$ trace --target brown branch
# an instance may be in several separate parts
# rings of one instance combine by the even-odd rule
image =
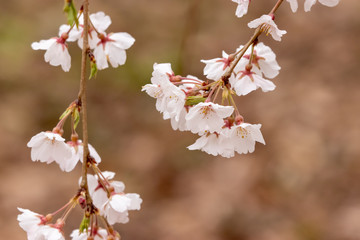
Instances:
[[[82,52],[81,69],[80,84],[80,88],[78,96],[78,103],[81,107],[81,111],[83,134],[82,138],[83,142],[83,156],[82,175],[82,179],[80,187],[85,191],[85,196],[86,200],[87,208],[91,208],[92,202],[88,189],[87,176],[88,160],[89,156],[88,139],[87,113],[87,98],[86,91],[87,87],[86,70],[86,63],[88,47],[88,34],[89,24],[88,20],[89,12],[88,6],[89,4],[88,0],[84,0],[83,6],[84,10],[84,23],[83,32],[86,34],[83,34],[83,45]]]

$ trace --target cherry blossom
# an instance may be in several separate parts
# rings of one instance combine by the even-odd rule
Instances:
[[[257,124],[241,123],[241,124],[233,126],[229,129],[225,129],[227,137],[229,139],[228,143],[233,144],[233,146],[234,150],[240,154],[252,153],[255,149],[255,142],[259,142],[265,145],[265,142],[262,135],[260,130],[261,126],[261,124]]]
[[[214,81],[219,80],[226,71],[230,65],[230,63],[234,60],[233,56],[229,56],[224,50],[222,53],[222,58],[218,58],[207,60],[202,60],[200,61],[206,64],[206,65],[204,69],[204,76],[205,74],[208,79],[216,80]]]
[[[129,221],[128,216],[128,210],[140,210],[140,207],[142,200],[138,194],[132,193],[124,193],[125,187],[124,182],[111,180],[116,174],[112,172],[106,171],[101,174],[106,179],[101,179],[96,175],[87,175],[88,180],[89,192],[93,200],[94,205],[99,209],[101,215],[106,217],[110,224],[119,223],[125,223]]]
[[[98,13],[91,14],[89,17],[91,22],[88,33],[89,37],[88,40],[90,49],[94,49],[96,47],[100,40],[98,37],[98,32],[101,33],[105,33],[105,30],[110,26],[111,22],[111,21],[110,17],[103,12],[96,12]],[[79,18],[79,26],[78,28],[74,27],[72,30],[70,25],[66,25],[66,24],[60,26],[59,35],[64,34],[62,33],[67,32],[71,29],[71,31],[69,33],[69,37],[67,41],[71,42],[73,41],[77,41],[79,47],[82,48],[83,40],[83,26],[84,22],[82,14]]]
[[[61,37],[56,37],[46,40],[42,40],[39,42],[32,42],[31,47],[35,50],[46,50],[45,55],[44,54],[45,61],[50,63],[50,65],[57,66],[61,65],[62,69],[66,72],[70,71],[71,63],[71,59],[66,42],[68,38],[67,32],[63,34],[59,36]]]
[[[27,238],[30,240],[65,240],[65,239],[60,229],[46,225],[42,225],[32,234]]]
[[[230,82],[233,88],[238,96],[246,95],[251,92],[259,88],[261,88],[263,92],[266,92],[274,90],[276,86],[275,87],[274,83],[261,77],[260,75],[255,74],[255,73],[248,70],[246,70],[239,73],[238,73],[236,78],[234,78],[230,79]]]
[[[187,147],[190,150],[200,150],[215,156],[220,155],[224,157],[233,157],[234,155],[234,151],[231,144],[230,146],[226,145],[227,142],[222,130],[221,131],[220,133],[211,133],[207,131],[203,134],[201,136],[199,139],[197,139],[195,143]]]
[[[146,91],[150,96],[157,99],[156,104],[156,109],[163,114],[164,119],[174,118],[175,121],[179,121],[180,116],[185,104],[186,98],[185,92],[181,89],[177,87],[172,83],[170,78],[175,76],[172,70],[170,64],[165,63],[163,64],[154,64],[154,69],[151,80],[152,84],[148,84],[143,86],[142,91]]]
[[[319,0],[320,3],[324,5],[329,7],[333,7],[337,5],[338,4],[340,0]],[[305,0],[304,6],[304,10],[307,12],[311,10],[311,7],[318,1],[316,0]]]
[[[274,40],[278,41],[282,41],[281,40],[282,35],[286,34],[286,31],[284,30],[279,30],[277,26],[270,15],[262,15],[261,17],[252,21],[248,23],[248,27],[252,28],[256,28],[260,26],[264,32],[271,34]]]
[[[291,8],[291,10],[294,12],[296,12],[298,8],[298,4],[297,0],[287,0],[288,3],[289,1]]]
[[[116,193],[118,194],[113,194],[103,206],[99,211],[103,211],[104,216],[105,216],[110,224],[121,223],[126,223],[129,221],[128,214],[128,210],[140,210],[142,200],[138,194],[132,193],[122,194],[124,193]]]
[[[231,0],[234,2],[238,3],[238,5],[236,11],[236,16],[240,18],[245,15],[248,11],[249,4],[251,0]]]
[[[27,209],[18,208],[19,211],[23,213],[18,215],[17,219],[19,222],[20,227],[25,231],[27,232],[28,236],[30,236],[34,234],[40,227],[44,216],[41,215],[31,211]]]
[[[71,149],[72,157],[68,159],[69,160],[63,163],[63,167],[64,171],[68,172],[73,170],[78,162],[81,161],[82,163],[83,159],[83,146],[82,141],[78,140],[77,144],[71,141],[70,141],[67,143],[70,147]],[[97,152],[91,144],[88,144],[89,151],[90,155],[95,161],[98,165],[101,161],[101,158]]]
[[[185,118],[187,123],[187,127],[191,132],[196,133],[208,131],[211,133],[215,132],[220,131],[224,124],[224,119],[232,114],[234,110],[234,106],[223,106],[215,103],[209,102],[201,102],[190,109],[188,113]]]
[[[98,35],[100,40],[94,50],[94,55],[96,60],[97,68],[100,70],[108,68],[108,60],[113,68],[117,67],[121,65],[125,64],[126,58],[126,54],[125,50],[129,48],[134,44],[135,40],[130,34],[123,32],[119,33],[111,33],[107,35],[104,33]]]
[[[275,77],[279,74],[279,70],[282,68],[277,64],[276,57],[275,53],[271,50],[271,48],[265,45],[261,42],[256,45],[255,44],[251,65],[252,63],[252,71],[261,76],[263,73],[265,77],[266,77],[271,79]],[[244,70],[246,66],[249,62],[249,60],[251,56],[251,49],[248,49],[243,57],[238,64],[235,69],[235,71],[239,71]],[[242,46],[236,50],[238,51]]]
[[[54,161],[58,163],[62,168],[66,162],[70,159],[72,155],[70,147],[65,143],[65,139],[60,136],[59,134],[51,132],[42,132],[30,138],[32,139],[26,145],[31,148],[31,157],[32,161],[38,161],[43,162],[50,163]],[[63,167],[62,170],[66,170]]]
[[[106,239],[120,240],[120,236],[116,233],[118,232],[113,232],[116,234],[110,235],[106,229],[96,227],[96,228],[93,229],[93,232],[91,236],[92,236],[94,240],[108,240]],[[75,230],[71,233],[70,237],[72,237],[72,240],[86,240],[90,237],[89,236],[91,229],[89,228],[88,232],[86,232],[80,233],[78,229]]]

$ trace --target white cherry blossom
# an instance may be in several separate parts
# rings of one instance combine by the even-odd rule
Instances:
[[[73,170],[78,162],[81,161],[82,163],[83,159],[83,146],[82,141],[78,140],[78,142],[76,143],[69,141],[67,144],[70,146],[72,155],[70,159],[68,161],[64,162],[63,167],[64,171],[68,172]],[[94,159],[97,164],[98,164],[101,162],[101,158],[97,152],[91,144],[88,144],[89,152],[90,156]]]
[[[201,137],[197,139],[195,143],[187,147],[190,150],[200,150],[205,152],[214,156],[221,155],[221,156],[229,158],[234,156],[234,150],[232,146],[233,145],[227,145],[226,137],[222,134],[223,130],[222,129],[220,133],[210,133],[206,131],[205,133],[201,135]]]
[[[70,71],[71,63],[71,59],[66,42],[68,35],[65,33],[60,36],[61,37],[56,37],[46,40],[42,40],[39,42],[33,42],[31,45],[32,49],[37,50],[46,50],[44,57],[45,61],[50,63],[50,65],[57,66],[61,65],[62,69],[66,72]]]
[[[138,194],[133,193],[127,194],[115,194],[111,196],[108,200],[103,206],[101,210],[103,211],[104,215],[107,219],[110,224],[121,223],[127,223],[129,220],[128,215],[128,211],[131,210],[140,210],[141,206],[142,200]]]
[[[240,18],[245,15],[248,11],[248,7],[249,7],[250,0],[231,0],[234,2],[238,3],[238,5],[236,11],[236,16]]]
[[[48,225],[43,225],[27,238],[30,240],[65,240],[65,239],[62,233],[58,228],[52,227]]]
[[[148,84],[142,87],[142,91],[146,91],[150,96],[157,99],[156,104],[156,108],[159,112],[163,113],[163,118],[166,119],[174,118],[175,121],[179,121],[180,116],[185,104],[186,98],[185,92],[181,89],[170,82],[170,77],[174,75],[171,69],[171,65],[166,63],[164,64],[154,64],[154,69],[151,80],[152,84]]]
[[[324,5],[329,7],[333,7],[337,5],[338,4],[340,0],[319,0],[320,3]],[[316,0],[305,0],[304,6],[304,10],[307,12],[311,10],[311,7],[318,1]]]
[[[121,65],[125,64],[126,58],[126,54],[125,50],[129,48],[134,44],[135,40],[130,34],[123,32],[119,33],[111,33],[107,35],[104,33],[98,36],[100,40],[94,50],[94,55],[96,60],[97,68],[100,70],[108,68],[108,60],[113,68],[117,67]]]
[[[255,142],[259,142],[265,145],[265,142],[262,135],[260,130],[261,126],[261,124],[257,124],[241,123],[241,124],[233,126],[229,129],[225,129],[228,140],[228,144],[233,144],[233,146],[234,150],[240,154],[252,153],[255,149]]]
[[[264,32],[271,34],[274,40],[278,41],[282,41],[281,40],[282,35],[286,34],[286,31],[284,30],[279,30],[277,26],[270,15],[262,15],[261,17],[252,21],[248,23],[248,27],[251,28],[256,28],[260,26]]]
[[[87,175],[88,181],[89,192],[93,200],[94,205],[99,209],[101,215],[105,216],[110,224],[119,223],[125,223],[129,221],[128,216],[128,210],[139,210],[142,200],[138,194],[132,193],[124,193],[125,186],[123,182],[117,181],[112,180],[116,173],[106,171],[101,174],[107,180],[102,179],[100,180],[97,175]],[[104,189],[106,186],[107,190]]]
[[[267,80],[258,75],[253,72],[248,71],[244,70],[246,71],[241,71],[237,76],[236,78],[232,78],[230,79],[230,83],[238,96],[246,95],[251,92],[259,88],[261,88],[263,92],[266,92],[274,90],[276,86],[275,85],[272,81]]]
[[[275,53],[271,50],[271,48],[265,45],[261,42],[256,45],[255,46],[253,54],[252,63],[251,61],[252,67],[252,71],[261,76],[263,73],[265,77],[266,77],[271,79],[275,77],[279,74],[279,70],[282,68],[277,64],[276,57]],[[235,68],[235,71],[240,71],[244,70],[247,64],[249,63],[249,59],[251,55],[251,49],[249,48],[239,62]],[[240,48],[242,48],[241,45]]]
[[[110,17],[103,12],[99,12],[92,14],[89,16],[91,23],[89,27],[88,41],[90,49],[94,49],[96,47],[100,40],[97,35],[99,34],[97,32],[101,33],[105,33],[105,30],[110,26],[111,22],[111,21]],[[82,14],[79,18],[79,26],[78,28],[74,27],[69,33],[69,37],[67,41],[77,41],[79,47],[82,48],[83,44],[83,25],[84,23],[83,16]],[[60,26],[59,35],[70,30],[71,26],[65,24]]]
[[[22,213],[18,215],[17,219],[19,222],[20,227],[25,231],[27,232],[28,236],[30,236],[34,234],[40,227],[42,222],[41,218],[45,217],[41,215],[31,211],[27,209],[18,208],[19,211],[22,212]]]
[[[207,60],[202,60],[200,61],[206,64],[206,65],[204,69],[204,76],[205,74],[208,79],[216,80],[215,81],[219,80],[226,71],[230,65],[230,63],[234,60],[228,57],[230,56],[224,51],[222,53],[222,58],[218,58]]]
[[[95,230],[93,234],[94,240],[108,240],[106,239],[120,240],[119,236],[117,235],[114,236],[114,235],[109,236],[109,235],[106,229],[100,228],[99,228]],[[72,239],[73,240],[87,240],[91,229],[87,230],[89,231],[87,232],[80,233],[78,229],[75,230],[74,229],[70,236]],[[108,238],[111,237],[113,238]]]
[[[211,133],[220,131],[224,124],[224,118],[228,117],[234,112],[234,107],[230,106],[223,106],[215,103],[209,102],[201,102],[191,108],[185,118],[186,119],[187,127],[191,132],[196,133],[208,131]]]
[[[183,107],[177,119],[174,115],[174,117],[171,117],[171,125],[173,129],[174,130],[185,131],[190,130],[187,127],[186,119],[185,118],[187,114],[187,111],[185,107]]]
[[[43,162],[50,163],[54,161],[60,165],[61,168],[72,156],[71,149],[65,142],[65,139],[60,136],[59,134],[51,132],[42,132],[30,138],[32,139],[26,145],[31,148],[31,157],[32,161],[38,161]],[[66,170],[63,167],[62,170]]]
[[[298,8],[298,4],[297,0],[288,0],[286,1],[290,3],[291,10],[294,12],[296,12]]]

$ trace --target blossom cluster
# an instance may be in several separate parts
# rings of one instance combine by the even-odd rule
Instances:
[[[120,240],[120,234],[113,229],[112,225],[118,223],[128,223],[130,210],[140,210],[142,201],[138,193],[124,193],[125,187],[123,182],[113,180],[115,173],[106,171],[101,171],[99,167],[101,160],[100,156],[92,145],[88,144],[84,136],[84,143],[79,138],[76,129],[80,119],[80,113],[83,109],[83,94],[80,90],[77,100],[73,101],[61,116],[59,121],[52,131],[42,131],[31,138],[27,145],[31,150],[31,160],[49,164],[54,162],[59,165],[61,170],[67,172],[74,170],[78,162],[83,162],[83,175],[84,179],[80,178],[79,189],[69,202],[55,212],[45,215],[38,214],[27,209],[17,208],[22,213],[18,215],[19,224],[26,232],[29,240],[65,240],[63,229],[67,218],[74,207],[78,204],[84,211],[84,217],[79,229],[74,230],[70,235],[73,240],[93,239],[98,240],[103,239]],[[88,55],[91,61],[91,73],[95,65],[95,70],[107,68],[109,63],[114,67],[124,64],[126,60],[126,54],[125,50],[132,46],[135,40],[129,33],[105,33],[111,22],[110,17],[101,12],[87,16],[80,10],[75,21],[69,25],[61,25],[59,31],[59,37],[32,43],[32,48],[36,50],[41,49],[45,50],[45,61],[55,66],[61,65],[64,71],[69,71],[71,63],[67,42],[77,41],[80,48],[86,47],[83,60]],[[65,122],[70,119],[71,123],[71,136],[68,141],[63,137]],[[90,25],[88,29],[88,41],[84,40],[84,31],[88,28],[84,26],[84,18],[89,19]],[[63,215],[55,220],[54,216],[63,211]],[[72,1],[66,1],[67,5],[74,7]],[[94,175],[87,174],[89,169],[93,171]],[[85,42],[89,46],[83,46]]]
[[[234,2],[238,4],[235,15],[240,18],[247,14],[250,2],[252,1],[250,0],[232,0],[232,2]],[[329,7],[333,7],[337,5],[338,4],[340,0],[319,0],[320,3],[324,5]],[[305,0],[304,3],[304,9],[306,12],[310,11],[312,6],[318,1],[316,0]],[[298,8],[298,0],[287,0],[285,1],[289,2],[291,9],[294,12],[296,12]]]
[[[126,60],[126,54],[125,50],[129,48],[134,44],[135,40],[131,35],[125,32],[113,33],[108,34],[105,32],[112,22],[109,16],[102,12],[97,12],[89,16],[89,20],[91,25],[88,31],[89,45],[89,49],[93,52],[93,56],[98,70],[108,68],[108,61],[114,68],[124,64]],[[47,40],[42,40],[38,42],[31,43],[31,47],[35,50],[46,50],[44,57],[46,62],[50,62],[50,65],[57,66],[61,65],[62,69],[66,72],[70,70],[71,64],[71,58],[68,49],[67,43],[77,41],[79,47],[83,49],[82,42],[83,42],[84,30],[83,23],[84,21],[82,12],[78,12],[79,18],[79,23],[77,27],[75,24],[69,25],[65,24],[60,26],[59,29],[58,37],[53,37]]]
[[[139,210],[142,200],[138,194],[132,193],[124,193],[125,186],[123,182],[110,180],[115,176],[115,173],[106,171],[96,175],[88,175],[89,192],[93,200],[93,203],[98,210],[98,214],[106,219],[108,223],[112,225],[116,223],[126,223],[129,221],[128,216],[128,210]],[[28,240],[41,240],[45,239],[58,240],[64,240],[64,234],[62,229],[65,223],[65,219],[58,219],[54,225],[50,223],[54,215],[51,214],[44,216],[26,209],[18,208],[21,213],[18,217],[19,225],[27,232]],[[85,231],[82,232],[76,229],[70,235],[73,240],[88,239],[89,236],[95,237],[95,239],[120,239],[120,235],[112,229],[104,229],[95,224]],[[79,198],[78,203],[85,199]]]
[[[227,54],[224,50],[221,57],[208,60],[201,60],[205,65],[203,72],[207,79],[203,80],[190,75],[185,77],[173,73],[170,63],[154,64],[151,83],[143,86],[142,90],[152,97],[156,99],[156,109],[163,114],[163,119],[170,119],[173,130],[189,131],[200,136],[194,144],[187,147],[191,150],[200,150],[215,156],[232,157],[237,153],[241,154],[252,153],[255,149],[255,142],[266,144],[260,130],[262,124],[251,124],[245,122],[236,105],[233,95],[244,96],[258,89],[264,92],[272,91],[277,87],[271,80],[279,74],[280,67],[276,60],[276,55],[270,48],[258,40],[261,33],[265,33],[277,41],[281,41],[282,36],[286,34],[286,30],[280,30],[274,20],[274,15],[272,11],[248,23],[248,27],[255,29],[254,37],[246,44],[240,46],[231,54]],[[231,0],[239,4],[235,14],[240,17],[247,13],[250,0]],[[323,5],[332,6],[337,4],[339,0],[319,0]],[[305,10],[309,9],[317,0],[305,0]],[[297,9],[297,0],[289,0],[293,11]]]

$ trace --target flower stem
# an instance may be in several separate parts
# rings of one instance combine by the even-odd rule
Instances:
[[[89,155],[88,140],[87,114],[87,97],[86,93],[87,85],[87,80],[85,76],[86,74],[86,62],[88,47],[88,34],[89,24],[88,20],[89,12],[88,7],[89,3],[88,0],[84,0],[83,6],[84,8],[84,24],[83,29],[84,27],[83,45],[82,52],[81,69],[80,84],[80,88],[78,96],[79,104],[81,107],[81,111],[83,134],[83,156],[82,175],[82,179],[80,187],[85,190],[86,203],[88,207],[92,206],[92,201],[88,189],[87,177],[88,159]]]

